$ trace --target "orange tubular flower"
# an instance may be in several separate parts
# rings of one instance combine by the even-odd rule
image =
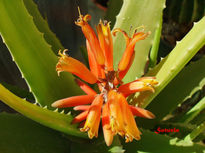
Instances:
[[[102,123],[104,138],[107,145],[108,146],[110,146],[112,143],[114,134],[111,129],[110,120],[109,112],[108,103],[106,103],[103,108],[102,115]]]
[[[154,89],[154,85],[156,85],[159,83],[155,80],[154,79],[156,78],[152,77],[144,77],[139,79],[138,79],[132,82],[122,85],[118,88],[118,91],[122,93],[127,96],[128,96],[133,93],[142,91],[146,91],[148,90],[152,92],[156,91]]]
[[[150,33],[151,32],[146,33],[142,32],[135,32],[132,38],[129,38],[127,34],[125,33],[127,32],[122,31],[122,30],[118,28],[113,31],[113,35],[115,36],[117,32],[122,32],[126,40],[126,49],[122,57],[122,58],[119,63],[118,68],[119,71],[124,71],[128,67],[133,54],[135,45],[137,41],[145,39]]]
[[[59,100],[53,103],[52,106],[60,108],[65,107],[74,107],[74,110],[82,112],[73,119],[72,124],[80,123],[81,131],[84,132],[88,132],[89,138],[97,137],[101,118],[102,118],[102,127],[105,141],[108,147],[112,144],[114,135],[118,134],[126,138],[126,142],[130,142],[134,139],[139,140],[141,133],[138,128],[134,118],[136,116],[151,119],[155,117],[152,113],[142,108],[136,107],[128,104],[126,97],[135,92],[148,91],[154,92],[154,86],[158,83],[154,77],[143,77],[127,84],[123,84],[122,80],[128,71],[134,60],[134,46],[137,41],[145,38],[149,33],[139,32],[135,33],[132,38],[129,38],[127,34],[120,29],[114,30],[114,34],[119,31],[123,33],[126,39],[126,48],[122,58],[118,66],[118,71],[114,71],[113,66],[113,46],[112,37],[109,24],[107,21],[101,21],[97,27],[98,39],[94,31],[87,22],[91,15],[82,16],[81,14],[76,24],[80,26],[86,38],[86,43],[88,55],[90,71],[80,62],[66,55],[64,50],[63,54],[59,52],[60,58],[56,68],[57,72],[67,71],[81,78],[82,80],[76,79],[76,82],[81,89],[86,93],[86,95],[76,96]],[[98,85],[100,93],[96,92],[85,83],[83,81],[87,82],[91,84],[95,83]]]
[[[75,80],[78,85],[86,94],[91,95],[96,95],[97,93],[91,88],[86,84],[78,79],[75,79]]]
[[[110,30],[110,23],[106,22],[106,20],[103,24],[101,20],[97,27],[97,31],[99,39],[100,45],[104,53],[105,59],[105,65],[107,69],[107,71],[113,71],[113,45],[112,38]]]
[[[79,77],[85,81],[91,84],[93,84],[97,82],[97,78],[88,70],[86,66],[77,60],[73,58],[66,55],[66,50],[63,51],[63,55],[61,52],[61,50],[60,49],[58,54],[61,56],[58,62],[56,68],[56,72],[57,70],[58,74],[63,71],[65,71],[70,72]]]
[[[94,136],[97,137],[98,135],[98,130],[100,122],[101,113],[101,109],[103,102],[103,95],[101,94],[96,97],[92,103],[88,113],[88,114],[84,127],[80,130],[83,131],[88,131],[88,134],[89,138],[93,138]]]
[[[91,50],[90,44],[89,44],[88,40],[86,40],[86,44],[88,55],[89,66],[91,71],[96,77],[100,78],[104,78],[105,76],[104,72],[101,65],[98,64],[94,55],[92,51]]]
[[[52,104],[52,107],[56,107],[60,108],[71,107],[79,105],[89,104],[92,103],[93,99],[94,101],[94,96],[92,95],[83,95],[79,96],[75,96],[63,99],[57,101]]]
[[[104,65],[105,60],[102,49],[101,48],[98,40],[94,31],[91,27],[87,22],[91,19],[91,16],[89,15],[84,15],[86,16],[81,15],[80,10],[79,11],[79,17],[77,21],[76,20],[75,24],[81,27],[82,31],[84,34],[90,45],[91,49],[91,50],[93,53],[98,63],[98,64],[103,65]]]

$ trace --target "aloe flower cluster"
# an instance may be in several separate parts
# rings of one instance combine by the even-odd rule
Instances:
[[[60,57],[56,67],[57,72],[67,71],[79,77],[81,79],[76,79],[76,82],[79,86],[86,94],[86,95],[75,96],[59,100],[53,103],[52,106],[57,108],[74,107],[74,110],[80,111],[82,112],[73,119],[72,123],[80,123],[81,131],[84,132],[88,132],[89,138],[97,137],[100,123],[101,121],[105,141],[108,147],[112,144],[114,135],[118,134],[123,137],[125,137],[126,142],[130,142],[134,139],[139,140],[141,133],[136,124],[134,116],[144,117],[150,119],[155,117],[152,113],[142,108],[128,104],[126,98],[130,95],[136,92],[147,91],[154,92],[154,86],[158,83],[154,77],[143,77],[126,84],[123,83],[123,79],[133,62],[135,54],[134,48],[137,41],[145,39],[150,34],[148,33],[135,31],[132,37],[129,37],[126,32],[118,28],[111,33],[110,28],[110,23],[106,21],[100,21],[96,28],[97,32],[97,35],[88,23],[91,18],[90,14],[84,16],[80,14],[78,19],[75,23],[80,26],[82,31],[85,36],[89,63],[89,69],[81,62],[67,55],[67,51],[59,52]],[[126,48],[118,65],[118,69],[114,71],[113,64],[113,46],[112,35],[115,36],[117,32],[121,32],[124,36],[126,41]],[[88,84],[97,84],[99,90],[99,94],[91,88]]]

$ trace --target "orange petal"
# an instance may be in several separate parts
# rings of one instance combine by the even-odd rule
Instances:
[[[92,73],[97,77],[98,77],[99,73],[98,68],[98,64],[92,51],[91,50],[90,44],[89,44],[88,40],[86,40],[86,44],[88,55],[89,66]]]
[[[105,58],[105,66],[107,71],[113,71],[113,45],[112,38],[110,30],[110,26],[109,23],[105,22],[103,24],[101,20],[100,22],[96,28],[97,28],[97,32],[99,40],[100,45],[103,51]]]
[[[125,95],[129,95],[136,92],[147,91],[149,90],[150,91],[154,92],[154,84],[155,86],[158,82],[152,77],[145,77],[138,79],[132,82],[122,85],[118,88],[118,91],[124,94]]]
[[[75,110],[80,110],[85,111],[89,110],[91,106],[89,105],[80,105],[73,108]]]
[[[155,115],[149,111],[139,107],[131,106],[130,104],[129,108],[130,106],[131,111],[133,114],[133,115],[146,118],[151,119],[155,118]]]
[[[79,96],[75,96],[63,99],[57,101],[52,104],[52,107],[63,108],[67,107],[71,107],[79,105],[83,105],[92,103],[93,99],[94,101],[95,96],[91,95],[83,95]]]
[[[108,97],[108,106],[110,114],[110,119],[111,117],[110,121],[111,129],[113,133],[117,133],[121,135],[121,136],[125,134],[125,127],[124,127],[125,125],[122,112],[121,113],[121,109],[119,103],[119,98],[118,94],[119,95],[116,91],[112,90],[110,92],[109,90]]]
[[[101,113],[101,109],[103,102],[103,95],[101,94],[96,97],[92,103],[91,107],[90,107],[88,115],[84,126],[81,130],[82,131],[88,131],[88,135],[91,140],[94,136],[96,137],[98,136],[98,132],[100,121]]]
[[[138,140],[140,139],[140,135],[141,133],[138,128],[137,126],[133,115],[125,98],[122,94],[119,94],[119,104],[121,108],[124,119],[125,125],[126,134],[125,132],[126,143],[127,142],[131,141],[130,142],[134,139]]]
[[[115,37],[117,32],[121,32],[123,35],[126,41],[126,46],[130,43],[130,39],[126,32],[119,28],[117,28],[113,30],[113,31],[112,33]]]
[[[91,88],[86,84],[78,79],[75,79],[75,80],[78,85],[86,94],[91,95],[96,95],[97,93]]]
[[[66,71],[72,73],[77,76],[81,78],[83,80],[89,83],[93,84],[97,82],[97,78],[88,70],[84,64],[77,60],[71,57],[67,56],[65,52],[67,51],[65,49],[63,53],[63,55],[59,50],[59,55],[61,56],[56,66],[56,71],[57,69],[58,74],[63,71]]]
[[[98,64],[94,55],[92,51],[91,50],[90,44],[89,43],[87,39],[86,41],[86,45],[88,53],[88,57],[90,69],[93,74],[98,78],[105,78],[104,70],[103,70],[102,66]]]
[[[104,65],[105,61],[102,49],[101,48],[98,40],[94,31],[91,26],[86,22],[89,20],[90,20],[91,16],[89,15],[84,16],[80,14],[79,18],[78,19],[75,23],[76,25],[80,26],[84,35],[88,41],[95,57],[98,63],[98,64],[103,65]]]
[[[106,103],[103,108],[102,115],[102,123],[104,138],[107,146],[110,146],[112,143],[114,134],[113,133],[110,126],[109,112],[108,109],[108,103]]]
[[[120,61],[118,66],[118,70],[123,71],[127,68],[132,57],[133,51],[134,53],[134,48],[137,41],[144,39],[147,37],[148,33],[138,32],[137,32],[130,41],[128,45],[127,45],[122,57]]]
[[[119,79],[122,80],[127,73],[131,66],[134,60],[135,54],[135,53],[134,51],[128,65],[125,70],[119,72]]]
[[[142,32],[138,32],[134,33],[134,34],[131,40],[129,45],[133,46],[134,47],[137,41],[142,40],[144,40],[147,36],[151,34],[150,30],[149,32],[146,33]]]
[[[85,111],[83,112],[78,115],[73,119],[72,124],[78,123],[86,119],[88,114],[88,111]]]

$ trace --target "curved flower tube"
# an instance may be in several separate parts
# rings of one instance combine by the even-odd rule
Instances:
[[[125,31],[122,30],[118,28],[113,31],[113,35],[115,36],[117,32],[122,32],[126,40],[126,48],[120,61],[118,65],[118,69],[119,71],[123,71],[126,70],[129,65],[131,59],[134,52],[134,48],[137,41],[145,39],[150,33],[150,32],[145,33],[143,32],[139,32],[135,31],[135,33],[134,33],[132,38],[129,38]]]
[[[83,80],[91,84],[93,84],[97,82],[97,78],[95,77],[93,73],[90,72],[84,64],[77,60],[71,57],[67,56],[66,51],[68,50],[64,50],[62,54],[60,49],[58,54],[61,56],[56,66],[56,70],[58,73],[59,76],[60,72],[65,71],[72,73],[77,76],[81,78]]]

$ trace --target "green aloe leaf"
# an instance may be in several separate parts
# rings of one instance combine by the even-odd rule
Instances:
[[[30,101],[34,101],[35,99],[32,93],[24,89],[20,88],[17,86],[12,85],[4,82],[1,82],[1,84],[13,93],[18,96],[22,98],[25,98],[29,100]]]
[[[117,14],[119,14],[119,12],[122,6],[123,2],[123,0],[109,0],[107,4],[108,4],[108,8],[106,12],[105,19],[111,22],[111,29],[112,29],[115,23]]]
[[[9,1],[5,0],[0,0],[0,9],[1,11],[0,16],[1,20],[0,25],[0,33],[4,41],[11,53],[13,57],[13,59],[17,64],[22,73],[22,75],[26,80],[37,101],[38,102],[43,105],[47,105],[50,109],[50,104],[56,100],[81,93],[80,89],[78,88],[73,79],[73,76],[69,74],[63,75],[58,78],[55,68],[58,58],[54,54],[52,50],[50,45],[46,42],[43,36],[43,33],[39,32],[34,23],[33,18],[27,11],[22,0]]]
[[[192,108],[184,115],[183,116],[180,120],[179,122],[188,123],[196,117],[201,111],[205,109],[205,97],[203,98]]]
[[[151,31],[152,34],[147,38],[146,39],[139,42],[137,42],[135,49],[136,53],[135,55],[135,59],[132,66],[129,71],[124,80],[124,82],[128,82],[133,80],[137,77],[143,76],[144,72],[145,66],[148,60],[149,51],[153,43],[154,35],[156,29],[160,26],[160,22],[162,15],[163,8],[165,8],[165,0],[152,1],[148,0],[124,0],[123,5],[119,14],[116,19],[116,22],[114,28],[120,28],[127,32],[129,34],[131,34],[135,29],[136,28],[142,25],[146,27],[145,31]],[[121,58],[125,48],[125,41],[122,35],[118,34],[114,39],[114,65],[117,66],[119,61]]]
[[[26,7],[28,12],[33,18],[34,23],[38,29],[38,30],[44,34],[44,37],[47,42],[47,43],[51,45],[52,49],[55,53],[57,53],[59,49],[64,49],[64,48],[57,37],[56,36],[50,29],[48,24],[46,20],[42,17],[38,9],[36,4],[32,1],[34,0],[23,0],[24,3]]]
[[[183,138],[192,132],[192,131],[196,129],[197,125],[189,124],[181,123],[165,122],[167,121],[163,122],[162,122],[156,125],[155,126],[155,131],[159,131],[157,130],[158,128],[163,129],[172,129],[176,128],[174,129],[179,129],[179,132],[175,132],[165,133],[171,137],[174,137],[172,138],[176,137],[180,139],[185,139]],[[204,134],[203,132],[199,134],[197,138],[198,139],[194,139],[195,142],[197,142],[201,140],[205,139],[205,132]]]
[[[139,94],[139,96],[134,99],[134,103],[140,102],[142,103],[142,107],[145,107],[160,93],[176,75],[180,72],[185,65],[197,52],[205,43],[205,31],[204,27],[205,23],[205,18],[204,16],[197,24],[196,22],[194,26],[191,30],[180,42],[178,42],[176,46],[172,51],[165,59],[160,62],[158,66],[146,74],[146,75],[150,76],[154,76],[158,79],[157,80],[159,83],[156,88],[155,93],[147,92],[143,92]],[[171,100],[166,97],[166,101],[165,102],[164,100],[164,106],[165,104],[167,109],[168,107],[166,102],[167,100]],[[181,86],[177,86],[177,88],[179,87]],[[169,102],[172,103],[172,101]],[[156,105],[158,105],[157,102]],[[161,104],[160,107],[162,107]],[[170,94],[165,94],[168,95]]]
[[[71,152],[69,153],[124,153],[125,150],[123,148],[123,146],[122,146],[118,136],[115,136],[113,141],[112,145],[108,147],[105,143],[104,139],[103,134],[100,134],[97,139],[90,140],[86,142],[84,141],[83,143],[75,142],[71,142]]]
[[[186,141],[191,141],[196,138],[199,134],[205,131],[205,121],[198,126],[189,134],[183,139]]]
[[[201,67],[205,67],[205,59],[203,56],[203,58],[195,62],[191,63],[186,67],[168,84],[157,97],[153,99],[153,101],[145,108],[152,112],[156,115],[156,118],[152,120],[147,120],[139,118],[138,122],[144,126],[148,127],[156,125],[153,123],[156,123],[161,120],[177,108],[179,104],[181,104],[187,97],[191,97],[196,91],[202,89],[202,88],[205,84],[205,72],[203,68]],[[164,108],[159,110],[159,108]]]
[[[189,123],[198,125],[201,124],[204,120],[205,122],[205,110],[203,110]]]
[[[20,115],[14,114],[0,113],[0,124],[1,122],[0,131],[0,152],[3,153],[57,153],[67,153],[70,148],[69,141],[63,137],[62,136],[61,134],[53,130],[43,126],[28,119]]]
[[[54,129],[65,133],[71,135],[85,138],[87,137],[85,133],[80,132],[76,125],[77,124],[73,125],[71,123],[73,118],[70,113],[66,114],[63,112],[60,113],[56,111],[49,110],[45,107],[40,107],[34,104],[30,103],[25,100],[18,97],[5,88],[0,84],[0,100],[15,110],[19,112],[25,116],[37,122],[41,123],[41,124]]]
[[[174,139],[169,137],[165,135],[156,134],[156,133],[144,130],[141,132],[143,133],[142,137],[140,141],[134,141],[131,143],[129,143],[125,144],[126,153],[167,153],[186,153],[203,152],[205,148],[204,146],[192,143],[193,142],[188,143],[185,141],[181,141],[180,144],[177,142],[181,140],[176,138]]]

